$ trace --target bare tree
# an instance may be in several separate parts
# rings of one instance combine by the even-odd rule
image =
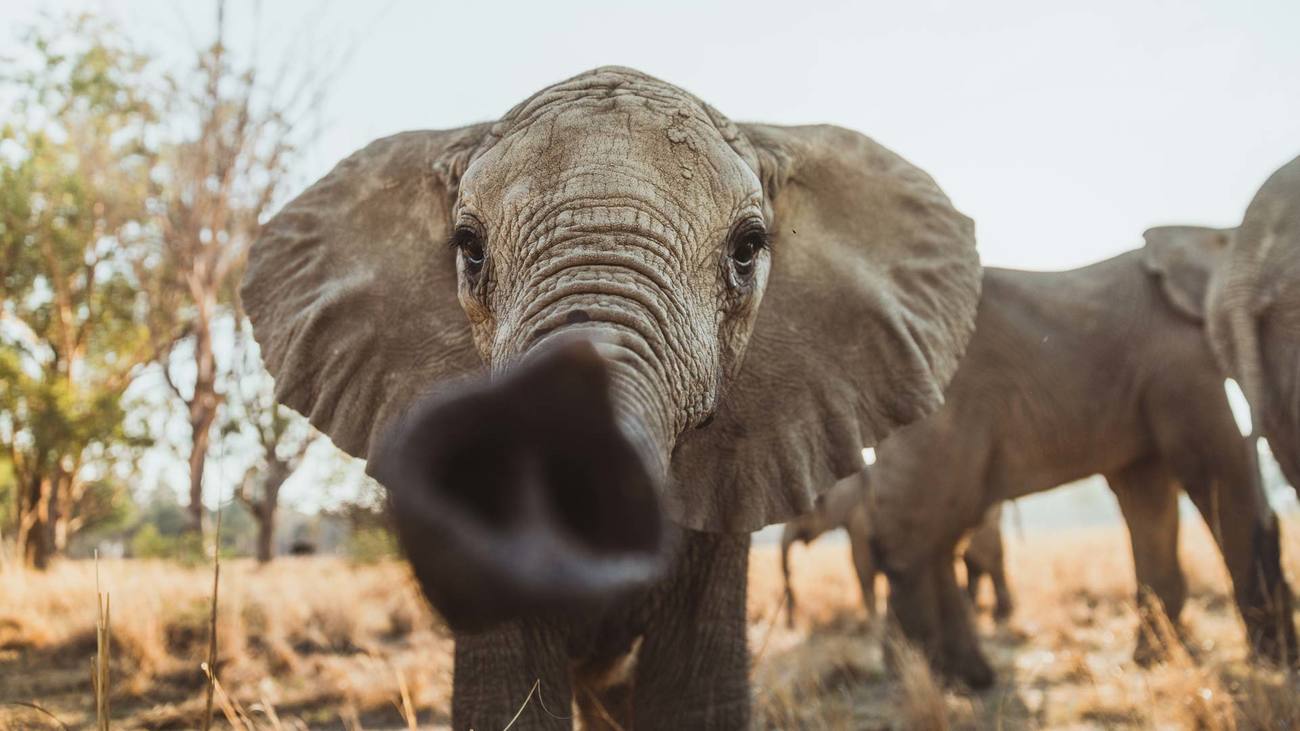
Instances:
[[[273,558],[276,517],[282,485],[302,466],[308,451],[320,436],[302,417],[275,401],[270,375],[263,369],[255,348],[239,348],[242,368],[232,378],[230,403],[222,430],[225,435],[239,433],[251,435],[256,444],[256,456],[236,488],[235,496],[251,513],[258,525],[256,555],[259,562],[266,563]],[[250,328],[245,326],[243,343],[251,343]]]
[[[156,354],[165,381],[186,410],[189,429],[188,451],[190,529],[202,533],[204,472],[214,425],[225,397],[219,386],[223,381],[215,335],[217,323],[227,314],[238,323],[237,282],[248,252],[261,224],[280,197],[303,137],[298,117],[318,107],[325,87],[315,69],[290,81],[289,66],[267,84],[262,81],[255,63],[239,70],[234,66],[223,39],[224,3],[217,2],[217,39],[201,53],[194,74],[173,83],[173,119],[193,120],[194,128],[178,136],[181,141],[164,149],[158,222],[161,240],[162,278],[152,286]]]

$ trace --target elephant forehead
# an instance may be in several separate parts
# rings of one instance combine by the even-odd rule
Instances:
[[[717,207],[723,215],[762,192],[758,178],[711,123],[691,113],[664,110],[633,95],[615,97],[597,105],[587,100],[552,107],[525,125],[517,125],[470,165],[461,192],[480,205],[498,203],[510,210],[523,209],[539,197],[574,196],[661,201],[704,213],[700,206]]]

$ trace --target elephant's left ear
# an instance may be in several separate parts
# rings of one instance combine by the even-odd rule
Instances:
[[[1193,226],[1160,226],[1144,231],[1143,263],[1148,272],[1158,277],[1163,291],[1170,302],[1177,310],[1197,321],[1204,321],[1206,297],[1212,272],[1231,241],[1235,229],[1221,229]]]
[[[972,333],[981,277],[972,222],[957,211],[928,175],[868,138],[841,128],[740,125],[742,155],[751,152],[771,208],[772,270],[740,373],[723,395],[716,416],[709,426],[681,435],[674,458],[669,511],[694,529],[740,532],[788,519],[811,509],[816,495],[863,466],[862,449],[877,443],[891,431],[935,411]]]

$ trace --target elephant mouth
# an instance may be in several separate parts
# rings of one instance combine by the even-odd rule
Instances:
[[[627,421],[617,417],[609,361],[588,338],[544,338],[517,367],[417,405],[389,431],[370,467],[387,489],[399,541],[426,596],[455,631],[474,631],[525,616],[595,611],[663,574],[668,528],[660,505],[661,473]]]

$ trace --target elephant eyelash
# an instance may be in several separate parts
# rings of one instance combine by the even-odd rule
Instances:
[[[452,231],[445,243],[445,247],[455,250],[480,241],[480,238],[476,231],[466,226],[459,226]]]
[[[754,254],[771,247],[770,235],[761,224],[751,224],[743,228],[737,229],[730,239],[729,251],[734,252],[743,246],[749,247]]]

